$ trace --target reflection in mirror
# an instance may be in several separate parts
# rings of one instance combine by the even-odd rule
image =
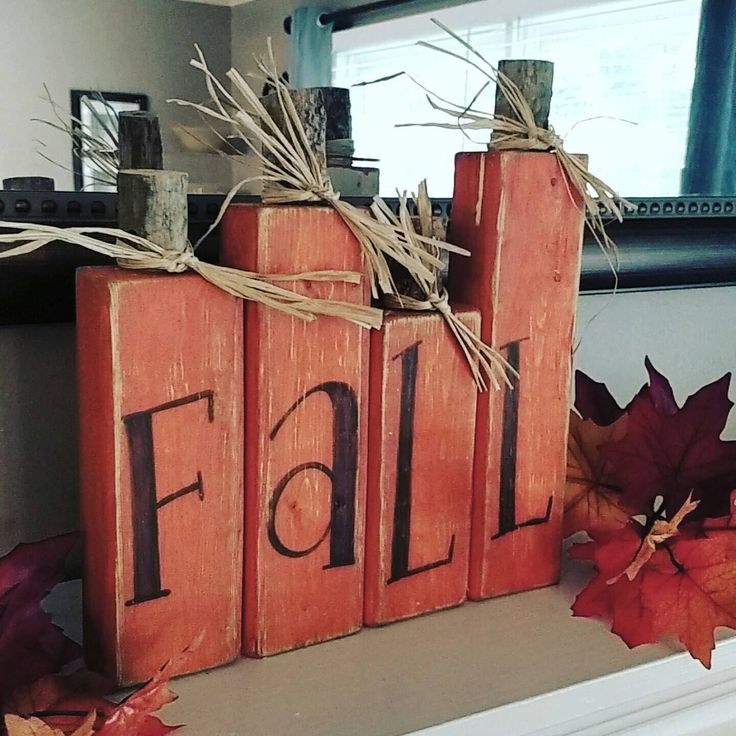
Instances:
[[[123,112],[143,111],[149,108],[147,95],[139,94],[72,90],[71,94],[72,136],[72,154],[74,158],[74,184],[77,191],[115,191],[117,187],[119,114]]]
[[[94,90],[129,93],[148,98],[151,110],[160,117],[166,168],[190,172],[190,190],[194,193],[227,192],[233,181],[231,160],[208,150],[193,152],[181,145],[173,131],[176,126],[202,125],[196,114],[166,103],[176,96],[199,101],[207,97],[200,75],[189,67],[196,42],[201,45],[218,77],[224,75],[231,63],[231,8],[178,0],[2,0],[2,19],[0,23],[0,63],[5,72],[0,77],[0,97],[4,102],[0,123],[0,179],[35,176],[54,178],[56,191],[100,190],[106,183],[93,181],[99,177],[99,168],[85,155],[85,164],[76,166],[69,135],[32,120],[59,122],[44,92],[44,85],[68,124],[72,115],[71,90]],[[101,111],[97,105],[93,106],[99,117],[80,104],[79,115],[88,115],[91,126],[100,127]],[[117,110],[130,109],[130,105],[113,103]]]

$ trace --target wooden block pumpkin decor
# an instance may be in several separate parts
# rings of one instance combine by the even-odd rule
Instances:
[[[371,334],[368,499],[367,503],[365,624],[375,626],[460,604],[466,599],[471,507],[474,431],[477,390],[465,359],[442,315],[436,312],[411,312],[397,310],[386,312],[382,329]],[[466,325],[478,333],[481,314],[473,308],[454,310]]]
[[[453,259],[450,272],[450,290],[456,299],[479,306],[482,317],[481,337],[502,351],[519,374],[513,388],[481,395],[478,402],[469,596],[476,600],[556,583],[560,567],[562,498],[565,475],[571,357],[578,288],[584,215],[581,200],[574,194],[553,152],[491,151],[485,153],[460,153],[456,159],[455,186],[452,208],[451,241],[472,251],[470,257]]]
[[[167,662],[198,641],[198,645],[171,674],[206,669],[233,660],[240,650],[243,480],[242,313],[241,302],[194,275],[151,274],[108,267],[80,269],[77,279],[77,316],[81,454],[81,488],[85,565],[84,574],[85,650],[89,666],[125,685],[148,680]],[[120,217],[122,226],[170,246],[186,236],[186,175],[159,171],[120,173]],[[142,202],[154,205],[159,198],[166,204],[159,234]]]
[[[356,632],[362,624],[367,410],[368,331],[347,321],[325,316],[309,323],[254,303],[245,304],[246,364],[246,444],[244,653],[250,656],[265,656]],[[264,273],[295,273],[321,270],[364,271],[360,248],[340,216],[330,207],[235,205],[229,209],[223,221],[222,260],[225,265]],[[364,304],[370,303],[368,278],[359,285],[331,282],[289,282],[289,288],[311,296]]]

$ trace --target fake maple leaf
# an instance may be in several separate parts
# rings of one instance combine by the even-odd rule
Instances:
[[[625,410],[619,406],[604,383],[595,381],[578,369],[575,373],[575,407],[582,419],[588,420],[601,427],[609,426],[615,422],[624,414]]]
[[[691,512],[692,506],[688,501],[679,515],[675,515],[667,532],[654,541],[642,525],[632,521],[622,529],[591,530],[592,542],[573,546],[570,552],[572,559],[592,561],[598,573],[576,599],[572,609],[575,616],[598,617],[610,620],[612,630],[631,647],[672,637],[679,639],[692,655],[710,669],[715,627],[722,626],[736,628],[736,528],[704,529],[697,523],[676,528],[684,517]],[[644,555],[641,550],[647,546],[651,547]]]
[[[80,727],[80,720],[93,711],[97,713],[96,726],[101,727],[105,719],[115,708],[115,704],[103,697],[113,692],[115,684],[106,678],[83,669],[67,675],[50,675],[40,679],[31,685],[18,688],[4,703],[4,712],[28,718],[34,716],[42,719],[49,726],[65,734],[72,734]]]
[[[690,396],[681,409],[677,406],[668,383],[664,387],[661,380],[636,396],[627,410],[628,424],[626,435],[621,439],[607,444],[601,448],[602,455],[612,464],[623,489],[622,503],[643,513],[649,513],[656,497],[663,496],[667,514],[670,518],[683,504],[691,492],[700,505],[694,515],[698,518],[727,516],[730,511],[730,492],[736,485],[736,442],[722,441],[720,437],[733,404],[728,398],[730,373]]]
[[[82,670],[67,676],[50,676],[16,692],[8,704],[15,714],[10,717],[16,729],[42,728],[39,724],[43,724],[47,730],[8,731],[8,736],[34,734],[41,736],[85,736],[89,733],[105,736],[165,736],[177,730],[181,726],[167,726],[153,714],[178,697],[168,689],[168,665],[145,685],[117,704],[102,696],[112,691],[112,683],[92,673]],[[89,722],[92,726],[89,731],[85,730]]]
[[[14,715],[5,715],[5,723],[8,736],[65,736],[64,732],[49,725],[39,718],[34,717],[27,719]],[[70,736],[90,736],[94,733],[93,728],[96,717],[95,713],[93,712],[87,716],[83,722]]]
[[[165,736],[177,730],[182,726],[167,726],[151,714],[178,698],[168,687],[167,667],[164,667],[151,681],[120,703],[106,719],[101,729],[95,733],[101,736]]]
[[[585,420],[571,411],[568,442],[567,475],[564,508],[564,522],[563,531],[565,538],[578,531],[601,527],[620,528],[628,523],[630,512],[622,503],[620,487],[612,466],[600,453],[600,447],[607,443],[625,436],[628,418],[624,415],[607,426],[600,426],[590,419]]]
[[[205,637],[206,630],[202,630],[196,639],[175,659],[164,665],[154,678],[119,704],[107,717],[102,727],[95,733],[101,736],[165,736],[177,730],[182,726],[167,726],[152,714],[179,697],[168,688],[169,671],[179,669],[182,662],[198,649]]]
[[[590,420],[597,425],[603,427],[611,425],[629,411],[634,400],[624,408],[620,407],[604,383],[595,381],[585,374],[578,370],[575,374],[575,407],[583,420]],[[637,396],[648,396],[657,410],[667,414],[674,414],[678,408],[670,383],[665,376],[657,371],[647,356],[645,360],[645,366],[649,379],[649,384],[642,387]]]
[[[0,560],[0,704],[16,688],[28,684],[49,673],[56,671],[79,655],[79,647],[64,635],[60,628],[54,625],[50,615],[41,609],[41,603],[55,585],[63,580],[65,559],[77,541],[77,534],[68,534],[31,544],[20,544]]]

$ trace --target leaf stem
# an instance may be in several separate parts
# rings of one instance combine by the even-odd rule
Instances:
[[[667,552],[669,556],[671,562],[673,566],[677,569],[680,574],[684,574],[686,571],[685,567],[677,560],[668,542],[666,542],[662,545]]]

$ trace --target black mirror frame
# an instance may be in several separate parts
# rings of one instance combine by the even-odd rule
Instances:
[[[636,208],[622,223],[612,223],[608,229],[619,248],[619,290],[655,290],[727,285],[736,285],[736,197],[672,197],[668,198],[630,198]],[[0,325],[72,321],[74,317],[74,274],[77,267],[111,262],[77,247],[52,244],[41,250],[21,257],[0,261]],[[11,222],[34,222],[60,226],[116,226],[117,195],[113,193],[0,191],[0,219]],[[615,284],[609,264],[593,238],[585,237],[580,287],[582,293],[610,292]],[[193,238],[202,233],[215,218],[225,195],[189,195],[190,227]],[[219,230],[215,231],[197,253],[205,260],[217,262],[219,248]],[[433,200],[436,211],[451,216],[450,200]],[[369,204],[369,199],[345,198],[359,205]],[[258,202],[257,197],[237,197],[238,202]],[[390,206],[398,208],[398,200],[386,199]]]

